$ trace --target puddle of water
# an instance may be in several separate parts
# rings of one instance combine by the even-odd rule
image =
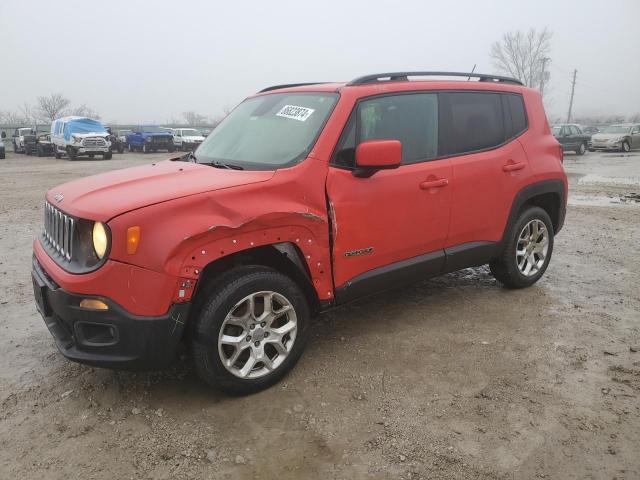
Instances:
[[[579,179],[579,184],[600,184],[619,185],[640,186],[640,178],[631,176],[632,177],[609,177],[596,174],[588,174]]]
[[[583,206],[619,207],[640,207],[640,199],[636,197],[638,194],[631,194],[620,197],[618,196],[614,197],[600,196],[576,195],[570,195],[568,201],[568,205]]]

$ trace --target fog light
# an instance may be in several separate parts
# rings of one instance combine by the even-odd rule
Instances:
[[[83,299],[80,303],[80,307],[85,309],[94,310],[108,310],[109,308],[107,304],[99,300],[95,299]]]

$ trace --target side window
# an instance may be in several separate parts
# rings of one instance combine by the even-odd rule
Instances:
[[[434,93],[413,93],[400,95],[378,97],[363,101],[358,105],[357,130],[359,142],[384,139],[399,140],[402,145],[402,164],[409,164],[432,159],[438,157],[438,95]]]
[[[447,108],[445,124],[441,128],[443,132],[442,137],[446,154],[450,155],[475,152],[492,148],[504,143],[506,137],[504,125],[503,112],[499,93],[481,92],[453,92],[445,94]]]
[[[518,136],[527,129],[527,118],[523,100],[520,95],[512,94],[501,94],[502,102],[504,113],[505,131],[506,139],[511,139]]]
[[[578,127],[574,126],[570,126],[571,130],[571,134],[574,135],[580,135],[581,133]]]

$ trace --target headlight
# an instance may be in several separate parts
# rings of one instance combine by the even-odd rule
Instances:
[[[92,236],[94,249],[96,254],[99,259],[103,258],[106,252],[108,244],[108,238],[106,230],[104,224],[100,222],[95,222],[93,226]]]
[[[76,143],[81,143],[81,138],[74,136],[72,136],[72,141]]]

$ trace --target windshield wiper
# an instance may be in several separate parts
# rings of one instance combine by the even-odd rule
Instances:
[[[236,170],[244,170],[243,166],[233,164],[214,161],[214,162],[210,163],[210,165],[216,168],[220,168]]]

